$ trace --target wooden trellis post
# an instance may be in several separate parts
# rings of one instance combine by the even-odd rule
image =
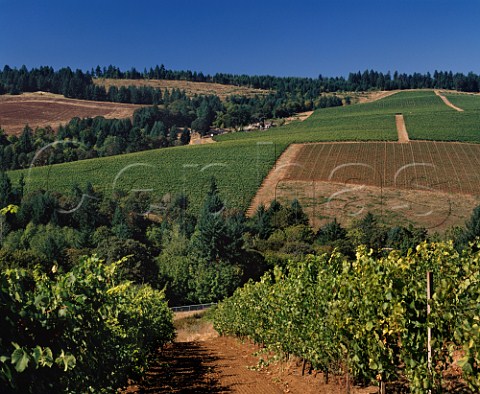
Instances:
[[[433,272],[427,272],[427,320],[431,312],[431,308],[430,303],[434,289],[433,288],[434,285],[433,280]],[[432,369],[432,348],[431,343],[432,337],[431,332],[431,328],[429,325],[427,328],[427,356],[428,368],[430,372]],[[427,393],[431,393],[430,389]]]

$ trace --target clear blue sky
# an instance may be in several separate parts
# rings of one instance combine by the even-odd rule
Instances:
[[[13,67],[50,65],[56,68],[67,66],[87,70],[98,65],[114,64],[125,70],[133,66],[140,70],[162,63],[168,68],[179,70],[187,69],[209,73],[217,72],[317,77],[320,73],[326,76],[346,75],[350,71],[373,69],[381,71],[422,72],[440,70],[480,73],[480,0],[334,0],[324,1],[244,0],[240,1],[194,0],[149,1],[53,0],[0,0],[0,66],[7,64]]]

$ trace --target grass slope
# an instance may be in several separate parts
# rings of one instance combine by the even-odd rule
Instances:
[[[417,106],[407,110],[404,115],[408,132],[411,139],[435,140],[440,141],[455,141],[480,143],[480,97],[463,94],[447,94],[446,97],[455,105],[463,109],[465,112],[459,112],[445,105],[439,97],[433,95],[431,105],[425,105],[420,112]]]

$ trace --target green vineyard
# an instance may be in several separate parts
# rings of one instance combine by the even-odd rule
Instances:
[[[281,354],[299,356],[325,375],[349,373],[356,383],[376,384],[401,380],[406,381],[411,393],[425,393],[429,390],[441,391],[443,373],[451,367],[455,359],[462,368],[464,378],[474,391],[480,388],[479,371],[480,321],[480,251],[457,253],[451,244],[431,244],[423,243],[405,257],[394,251],[386,257],[375,258],[366,249],[359,249],[356,260],[350,262],[337,255],[307,258],[303,263],[292,263],[284,270],[276,268],[273,274],[267,273],[259,283],[250,283],[219,305],[215,317],[215,327],[220,333],[249,338],[253,341]],[[426,272],[432,272],[434,277],[434,294],[430,302],[431,312],[427,317]],[[432,368],[428,364],[427,339],[427,327],[432,329]]]
[[[172,315],[164,298],[164,293],[145,285],[140,286],[122,279],[122,266],[125,261],[107,265],[94,257],[86,258],[70,271],[65,273],[56,272],[56,265],[49,275],[39,268],[32,271],[21,269],[9,269],[0,273],[0,324],[2,332],[0,340],[0,392],[5,393],[63,393],[110,392],[127,383],[127,378],[139,376],[145,372],[154,351],[173,339],[174,333]]]

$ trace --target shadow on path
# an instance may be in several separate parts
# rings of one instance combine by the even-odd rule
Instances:
[[[139,389],[138,393],[186,393],[225,393],[231,390],[227,387],[222,387],[217,378],[214,363],[219,359],[194,342],[177,342],[168,346],[158,355],[158,359],[151,368],[147,374],[143,383]]]

